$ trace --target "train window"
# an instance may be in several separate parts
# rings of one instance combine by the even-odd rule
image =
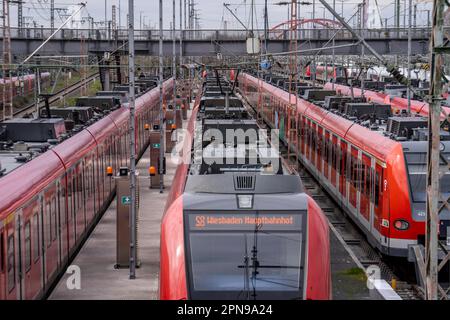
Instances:
[[[66,223],[66,210],[65,203],[66,193],[66,189],[62,184],[60,185],[61,191],[59,195],[59,203],[60,221],[60,222],[63,227]]]
[[[72,182],[70,178],[68,178],[68,187],[67,191],[68,205],[68,215],[67,217],[70,222],[72,219],[72,215],[73,211],[72,206],[73,201],[72,200],[73,195],[72,194]]]
[[[15,268],[15,251],[14,236],[13,234],[8,237],[7,258],[7,265],[8,285],[8,289],[10,293],[14,288],[15,286],[16,277]]]
[[[72,196],[72,212],[74,219],[75,219],[77,211],[77,189],[76,178],[75,174],[73,174],[72,179]]]
[[[375,185],[374,202],[376,207],[378,207],[379,203],[379,198],[381,186],[380,181],[380,176],[378,172],[376,172],[375,175]]]
[[[77,200],[77,208],[80,209],[81,209],[83,202],[83,192],[82,179],[82,175],[80,171],[81,170],[78,170],[77,181],[77,193],[78,191]]]
[[[366,186],[365,188],[366,192],[366,196],[370,199],[371,193],[371,183],[372,179],[371,168],[370,166],[366,166],[366,172],[365,174],[366,178],[365,182]]]
[[[47,202],[45,206],[44,217],[44,227],[45,225],[44,232],[44,245],[49,247],[50,243],[50,204],[48,203]]]
[[[40,235],[39,224],[38,213],[34,213],[32,219],[33,240],[33,252],[34,262],[36,263],[38,260],[40,256],[40,242],[39,233]]]
[[[323,148],[322,152],[323,156],[323,159],[325,163],[325,165],[328,165],[329,147],[328,140],[325,138],[323,142]]]
[[[24,230],[25,244],[25,269],[27,273],[31,268],[31,225],[29,221],[25,224]]]
[[[57,206],[56,197],[53,197],[52,200],[51,220],[52,224],[52,231],[51,235],[52,237],[52,241],[55,241],[57,237]]]
[[[361,167],[361,171],[360,169],[361,174],[360,179],[360,190],[362,194],[366,195],[366,182],[367,178],[366,173],[366,167],[365,163],[361,162],[360,161]]]

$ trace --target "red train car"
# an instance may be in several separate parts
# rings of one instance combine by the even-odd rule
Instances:
[[[367,99],[374,102],[381,103],[385,103],[390,104],[393,112],[395,114],[403,112],[407,110],[408,101],[406,98],[396,97],[392,97],[382,92],[373,91],[369,90],[364,90],[364,94]],[[428,117],[429,113],[429,106],[427,102],[420,101],[416,100],[411,100],[411,112],[417,115]],[[343,95],[351,95],[351,88],[348,86],[338,84],[334,84],[334,89],[339,93]],[[441,120],[446,119],[446,115],[450,115],[450,107],[442,107],[443,111],[441,116]],[[361,96],[361,89],[357,88],[353,88],[353,92],[354,96]],[[331,90],[333,85],[330,83],[326,83],[323,89]]]
[[[386,255],[408,257],[408,246],[424,242],[425,226],[425,211],[426,159],[427,141],[414,141],[410,139],[403,141],[396,141],[383,134],[384,129],[372,130],[312,103],[299,98],[297,106],[298,118],[288,112],[289,94],[266,83],[261,86],[256,78],[247,74],[241,74],[239,81],[241,92],[252,105],[259,109],[265,120],[272,128],[294,127],[298,124],[298,143],[290,134],[279,133],[283,138],[299,155],[301,161],[364,232],[372,245]],[[440,214],[440,238],[446,238],[450,223],[450,211],[444,207]],[[450,195],[450,175],[446,173],[441,183],[441,191],[445,197]],[[442,154],[446,161],[450,162],[450,141],[442,141]],[[262,90],[263,103],[258,102],[258,90]],[[382,101],[375,93],[369,96],[375,101]],[[341,86],[336,86],[337,90],[343,90]]]
[[[36,84],[36,79],[35,74],[28,74],[18,77],[12,77],[12,80],[6,80],[6,84],[13,83],[13,97],[16,97],[20,95],[28,95],[34,93],[34,89]],[[50,72],[42,72],[40,82],[41,80],[41,85],[45,85],[46,83],[50,81]],[[3,87],[5,84],[5,79],[0,79],[0,102],[3,97]]]
[[[231,165],[217,167],[196,163],[190,149],[197,144],[197,138],[210,122],[218,129],[222,123],[221,117],[217,112],[213,116],[204,116],[208,111],[200,107],[200,97],[198,97],[188,125],[189,138],[184,141],[182,155],[184,159],[177,169],[167,201],[161,227],[161,239],[159,297],[164,300],[195,299],[248,299],[252,300],[269,299],[331,299],[331,280],[328,226],[324,215],[318,205],[298,187],[301,183],[298,176],[286,174],[262,175],[248,173],[251,168]],[[271,220],[257,225],[251,219],[256,216],[265,219],[275,219],[289,215],[294,223],[276,227]],[[253,181],[253,187],[240,192],[239,178]],[[235,124],[242,129],[253,122],[236,120]],[[244,207],[241,203],[241,197],[254,199]],[[224,125],[229,126],[230,117],[228,113]],[[238,110],[239,118],[244,115]],[[249,226],[244,222],[250,219]]]
[[[65,141],[32,160],[0,178],[0,299],[38,299],[44,297],[56,278],[67,266],[69,260],[78,246],[85,238],[110,202],[114,194],[114,185],[106,170],[107,166],[113,166],[115,173],[120,166],[127,166],[129,161],[128,139],[129,111],[128,107],[122,107]],[[149,124],[157,120],[159,99],[159,89],[154,89],[136,99],[136,150],[140,155],[149,144],[149,134],[145,129],[145,124]],[[165,100],[170,98],[173,90],[173,80],[169,80],[164,83]]]
[[[347,68],[346,68],[342,66],[328,66],[320,65],[315,67],[316,73],[316,80],[318,80],[324,82],[333,81],[339,78],[340,79],[347,79],[348,75],[348,73]]]

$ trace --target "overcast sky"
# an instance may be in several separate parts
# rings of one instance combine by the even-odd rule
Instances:
[[[251,5],[252,0],[196,0],[196,6],[198,10],[201,28],[223,28],[226,23],[228,29],[237,28],[242,28],[237,21],[223,6],[223,1],[231,3],[230,7],[235,13],[246,25],[250,25]],[[139,28],[141,24],[151,28],[158,26],[158,8],[159,0],[135,0],[135,27]],[[40,25],[49,26],[50,16],[50,0],[25,0],[24,9],[25,22],[31,27],[33,19]],[[288,15],[288,6],[274,5],[281,0],[268,0],[269,26],[273,26],[287,19]],[[81,13],[82,18],[90,15],[97,21],[105,21],[105,0],[82,0],[87,1],[87,7]],[[363,3],[357,0],[336,0],[336,9],[340,14],[343,10],[344,16],[348,18],[354,14],[358,3]],[[388,19],[388,24],[393,24],[394,0],[377,0],[379,10],[383,19]],[[128,0],[106,0],[107,6],[107,19],[111,20],[111,6],[115,5],[121,8],[121,24],[125,25],[128,8]],[[417,18],[417,24],[426,23],[428,13],[424,10],[431,9],[431,3],[426,3],[422,0],[413,0],[413,3],[418,3]],[[254,23],[256,27],[263,28],[263,16],[264,0],[254,0],[256,9]],[[169,27],[172,20],[172,0],[164,0],[164,26]],[[66,8],[78,4],[81,0],[55,0],[55,8]],[[330,18],[330,14],[324,10],[319,1],[315,0],[316,4],[315,17]],[[312,17],[312,5],[303,5],[300,10],[300,16],[308,18]],[[11,25],[17,25],[17,11],[16,6],[12,4],[11,13]],[[179,0],[176,0],[176,26],[179,26]],[[61,25],[63,17],[56,14],[56,26]],[[409,0],[401,0],[402,6],[402,15]],[[87,27],[87,22],[82,25]],[[400,23],[403,24],[403,16]],[[306,0],[313,3],[313,0]],[[368,0],[374,3],[375,0]],[[327,1],[332,5],[332,1]]]

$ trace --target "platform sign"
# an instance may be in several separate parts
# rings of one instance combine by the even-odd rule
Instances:
[[[124,205],[130,205],[131,203],[131,196],[122,196],[121,199],[121,204]]]

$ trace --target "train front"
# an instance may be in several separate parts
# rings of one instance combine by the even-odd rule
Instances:
[[[170,235],[178,241],[166,241],[166,250],[173,253],[162,257],[169,268],[161,271],[161,282],[160,291],[162,299],[222,299],[239,300],[329,298],[329,255],[327,227],[321,218],[321,211],[310,198],[302,192],[299,176],[291,175],[270,176],[245,174],[234,174],[189,176],[184,194],[175,201],[168,214],[174,218],[182,209],[182,224],[178,223],[176,230],[171,227]]]
[[[258,127],[256,121],[249,118],[236,100],[223,117],[216,106],[208,107],[206,103],[217,104],[219,100],[206,98],[197,122],[198,139],[194,137],[194,146],[201,146],[181,180],[186,181],[182,194],[172,202],[162,220],[161,243],[160,299],[228,299],[232,300],[307,299],[329,299],[331,289],[328,225],[320,208],[304,191],[300,177],[291,173],[279,156],[279,152],[267,145],[264,135],[256,133],[257,144],[231,142],[220,146],[217,142],[220,135],[237,128],[247,133]],[[213,127],[213,137],[206,132]]]

